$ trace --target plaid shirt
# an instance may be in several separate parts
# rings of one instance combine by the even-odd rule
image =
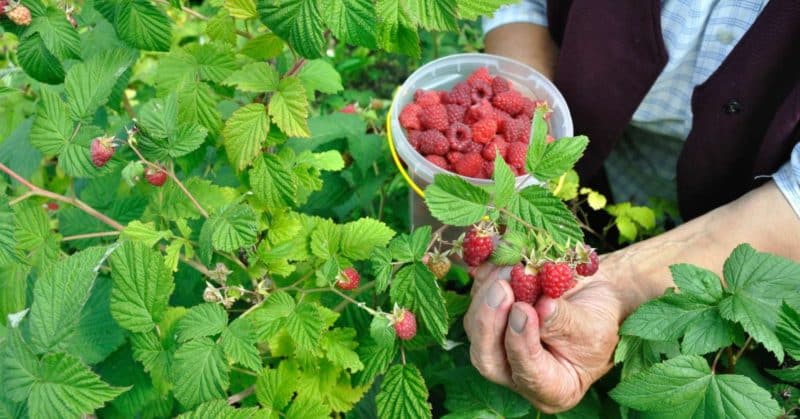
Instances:
[[[618,177],[610,173],[615,198],[630,199],[637,195],[637,189],[641,191],[663,190],[663,179],[651,185],[633,184],[642,180],[641,171],[633,171],[632,167],[655,169],[674,180],[675,164],[677,160],[676,147],[667,144],[664,138],[673,138],[680,143],[688,136],[692,125],[691,96],[696,86],[703,83],[719,66],[751,26],[765,6],[768,0],[662,0],[661,21],[662,33],[669,59],[664,69],[633,115],[631,125],[658,135],[658,143],[652,147],[642,144],[649,151],[642,154],[619,149],[634,142],[624,142],[611,154],[610,163],[624,168],[616,170]],[[483,18],[484,33],[508,23],[524,22],[547,26],[546,0],[522,0],[519,4],[503,6],[490,18]],[[800,218],[800,144],[794,148],[791,159],[772,177]],[[650,141],[642,138],[637,141]],[[674,190],[667,194],[674,195]]]

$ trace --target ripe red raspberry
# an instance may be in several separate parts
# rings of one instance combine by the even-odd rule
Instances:
[[[463,243],[463,260],[470,266],[478,266],[489,258],[494,250],[494,234],[490,231],[477,227],[472,227],[466,234]]]
[[[425,157],[427,158],[426,159],[433,164],[445,170],[450,170],[450,166],[445,158],[439,155],[429,155]]]
[[[356,113],[357,110],[355,104],[351,103],[343,107],[339,112],[347,114],[352,114]],[[408,108],[408,106],[405,107]],[[402,111],[401,114],[402,116]]]
[[[418,130],[422,128],[421,123],[419,119],[419,115],[422,110],[421,106],[415,103],[410,103],[404,107],[399,116],[399,122],[401,126],[407,130]]]
[[[528,145],[524,143],[518,142],[511,142],[508,146],[506,157],[506,162],[511,166],[517,168],[524,168],[528,149]]]
[[[454,122],[447,130],[445,134],[449,143],[450,149],[454,151],[465,151],[469,146],[469,144],[472,140],[472,133],[471,129],[468,125],[458,122]]]
[[[147,167],[144,172],[145,179],[152,185],[157,187],[161,187],[166,181],[168,177],[167,172],[163,169],[154,169],[150,167]]]
[[[527,173],[524,167],[511,167],[513,172],[514,172],[515,176],[522,176],[527,174]]]
[[[586,277],[591,276],[595,274],[599,268],[599,257],[596,251],[587,245],[583,245],[585,249],[588,254],[588,261],[580,263],[576,266],[575,270],[578,275]]]
[[[523,98],[523,106],[520,112],[520,115],[523,115],[528,118],[532,118],[536,107],[536,103],[533,101],[527,98]]]
[[[486,144],[492,141],[497,131],[497,123],[495,119],[491,118],[483,119],[476,122],[471,126],[473,141],[479,143]]]
[[[509,142],[517,142],[528,143],[530,139],[530,135],[531,123],[529,119],[522,117],[521,117],[506,121],[504,129],[504,135]]]
[[[473,105],[468,109],[464,118],[465,122],[470,124],[481,120],[488,119],[495,119],[495,113],[494,109],[491,104],[488,100],[484,100],[480,102]]]
[[[492,102],[495,108],[502,110],[513,116],[518,115],[522,110],[524,105],[523,98],[518,92],[511,90],[497,94],[493,97]]]
[[[422,110],[419,114],[419,119],[423,127],[430,129],[435,129],[441,131],[443,131],[447,129],[449,125],[447,110],[443,104],[435,104],[427,107],[423,106]]]
[[[53,201],[50,201],[45,204],[45,208],[49,211],[55,211],[59,209],[59,204]],[[0,7],[2,7],[2,4],[0,4]]]
[[[449,271],[451,267],[451,263],[449,259],[444,255],[440,253],[431,253],[427,255],[427,260],[423,261],[429,269],[434,275],[438,279],[442,279],[446,276]]]
[[[515,301],[519,301],[526,302],[530,304],[535,304],[542,292],[539,276],[535,269],[531,266],[526,264],[518,264],[512,268],[509,282],[515,297]]]
[[[414,100],[417,104],[423,108],[429,107],[440,103],[440,94],[435,91],[417,90],[414,95]]]
[[[408,141],[414,149],[419,149],[419,147],[420,139],[422,135],[422,131],[412,130],[410,130],[407,137]]]
[[[546,143],[549,144],[557,140],[552,136],[553,135],[547,134],[546,139]]]
[[[6,15],[11,21],[17,25],[22,26],[26,26],[30,25],[31,21],[31,13],[29,9],[25,6],[21,4],[17,4],[19,5],[13,6],[10,10],[6,10]]]
[[[471,92],[472,88],[468,83],[464,82],[460,82],[454,86],[452,90],[446,95],[446,103],[464,106],[469,106],[471,102]]]
[[[353,268],[345,268],[338,274],[336,284],[337,288],[344,290],[352,290],[358,287],[360,282],[360,274]]]
[[[449,151],[450,147],[446,137],[441,132],[431,129],[422,132],[419,139],[419,151],[425,155],[433,154],[443,156]]]
[[[540,267],[540,279],[544,294],[551,298],[558,298],[568,290],[572,288],[576,283],[572,270],[568,264],[563,262],[559,263],[547,261]]]
[[[454,164],[462,158],[464,154],[458,151],[452,151],[447,153],[446,157],[447,161],[451,164]]]
[[[392,321],[397,337],[402,340],[410,340],[416,335],[417,327],[415,316],[412,312],[404,308],[400,309],[396,309]]]
[[[486,179],[492,178],[494,170],[494,162],[492,161],[484,161],[482,165],[482,177],[488,178]]]
[[[476,153],[481,154],[484,147],[484,145],[473,141],[474,142],[470,142],[468,147],[465,153]]]
[[[508,91],[511,89],[510,84],[507,79],[506,79],[501,76],[496,76],[493,80],[491,85],[494,94],[496,95],[500,93]]]
[[[513,117],[504,111],[497,109],[494,110],[495,119],[497,123],[498,128],[497,129],[498,133],[505,133],[506,122],[513,120]]]
[[[493,163],[499,150],[501,157],[505,159],[507,154],[509,144],[500,136],[495,136],[493,140],[488,144],[484,148],[482,152],[482,156],[489,162]]]
[[[471,93],[471,101],[474,103],[478,103],[484,100],[491,100],[493,95],[491,84],[488,82],[480,79],[472,82],[471,84],[472,88]]]
[[[477,153],[467,153],[454,164],[453,167],[455,172],[463,176],[472,177],[478,177],[481,172],[482,165],[484,161],[481,155]]]
[[[480,67],[475,71],[468,77],[467,82],[473,87],[478,80],[486,81],[491,84],[493,80],[492,76],[489,73],[487,67]]]
[[[446,107],[448,116],[448,120],[451,124],[457,122],[463,122],[467,110],[466,106],[459,105],[453,104],[447,104]]]
[[[93,164],[97,167],[102,167],[112,158],[116,150],[113,137],[98,137],[93,139],[90,146],[90,154]]]

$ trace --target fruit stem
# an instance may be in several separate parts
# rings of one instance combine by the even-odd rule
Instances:
[[[716,371],[717,365],[723,351],[723,349],[720,349],[716,354],[713,360],[711,367],[712,373],[716,373]]]
[[[363,309],[373,316],[377,316],[381,315],[381,313],[367,306],[365,302],[358,301],[344,293],[335,288],[332,285],[329,289],[338,295],[345,300]]]
[[[736,363],[740,358],[748,347],[752,341],[752,336],[749,336],[746,340],[743,345],[732,358],[732,363],[731,367],[735,366]]]
[[[503,214],[510,218],[511,218],[520,223],[524,226],[530,229],[535,231],[547,233],[547,231],[542,228],[533,225],[525,221],[515,214],[511,212],[505,208],[500,208],[499,211]]]
[[[22,195],[14,199],[9,202],[9,206],[12,206],[30,197],[35,195],[32,191],[27,191]]]
[[[424,253],[428,253],[437,240],[441,238],[442,233],[447,229],[448,225],[443,225],[437,229],[432,235],[432,237]]]
[[[66,236],[61,239],[62,242],[67,241],[94,238],[116,236],[120,235],[120,231],[106,231],[108,232],[103,232],[89,233],[76,235]]]

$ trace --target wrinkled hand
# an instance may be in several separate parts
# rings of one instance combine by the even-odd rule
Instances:
[[[579,281],[578,286],[557,300],[542,296],[534,307],[526,303],[515,303],[512,290],[508,282],[510,268],[484,264],[474,270],[473,300],[464,320],[465,329],[471,342],[470,353],[472,363],[482,375],[491,381],[509,387],[523,396],[541,411],[548,413],[564,411],[576,405],[592,384],[611,368],[613,352],[618,341],[618,327],[622,317],[622,305],[612,282],[603,277],[602,269],[589,280]]]

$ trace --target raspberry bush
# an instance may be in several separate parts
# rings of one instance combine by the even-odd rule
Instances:
[[[598,258],[583,240],[587,207],[609,213],[612,220],[605,232],[588,231],[598,246],[607,245],[606,233],[617,231],[624,242],[658,232],[657,211],[624,203],[609,207],[599,193],[581,187],[572,167],[587,145],[586,137],[548,139],[544,111],[520,103],[503,80],[480,73],[469,78],[475,89],[456,88],[434,113],[405,112],[404,125],[436,127],[417,144],[435,151],[436,164],[484,173],[496,181],[493,187],[477,187],[456,176],[439,175],[426,191],[426,204],[445,227],[407,229],[407,189],[391,163],[381,123],[400,73],[434,55],[473,47],[474,26],[464,23],[508,1],[323,0],[88,0],[84,1],[0,0],[0,116],[0,417],[271,417],[521,417],[538,415],[523,398],[480,377],[469,364],[468,344],[459,320],[469,305],[469,279],[460,261],[513,266],[515,287],[531,304],[546,290],[567,288],[598,270]],[[800,322],[796,264],[741,245],[726,264],[724,284],[710,272],[683,264],[672,268],[678,290],[643,306],[624,323],[617,355],[620,383],[599,383],[576,409],[559,416],[602,417],[661,411],[688,416],[774,416],[797,409]],[[496,124],[517,141],[505,146],[479,129],[492,148],[455,150],[475,134],[453,122],[482,117],[491,107],[534,118],[532,127],[498,113]],[[524,170],[543,183],[519,189],[514,176]],[[445,240],[445,229],[466,232],[456,241]],[[554,286],[541,273],[557,266]],[[421,95],[416,101],[425,105],[442,99]]]

